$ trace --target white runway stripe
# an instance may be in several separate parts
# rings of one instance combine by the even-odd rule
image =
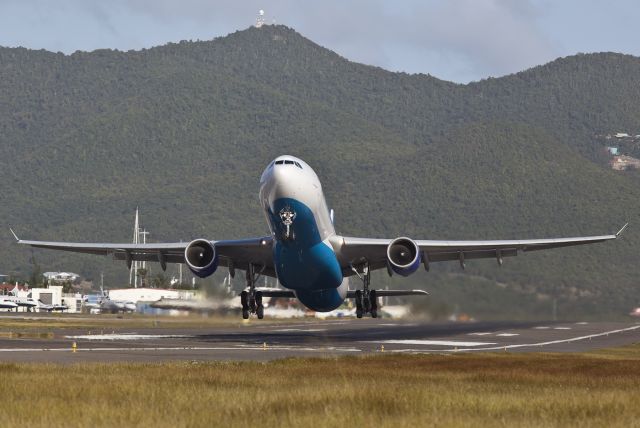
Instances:
[[[495,345],[495,343],[479,342],[450,341],[440,340],[386,340],[382,341],[374,341],[375,343],[398,344],[421,345],[448,346],[458,346],[471,347],[478,346]]]
[[[519,336],[519,333],[500,333],[495,336],[506,337]]]
[[[122,334],[106,334],[84,335],[66,336],[64,337],[69,339],[86,340],[142,340],[155,339],[178,338],[192,338],[195,336],[189,335],[161,335],[145,334],[127,333]]]
[[[453,352],[476,351],[495,351],[511,349],[534,347],[538,347],[586,340],[618,333],[632,331],[640,329],[640,325],[636,325],[631,327],[582,336],[565,339],[534,343],[522,344],[516,344],[501,346],[477,348],[447,349],[413,349],[389,350],[389,352],[413,352],[417,353],[424,352]]]
[[[169,351],[173,350],[180,351],[188,350],[195,351],[227,351],[266,350],[264,351],[273,350],[302,351],[307,352],[325,352],[329,351],[346,352],[361,352],[360,349],[352,347],[317,347],[273,346],[267,344],[267,347],[259,346],[249,346],[235,347],[231,346],[211,347],[117,347],[94,347],[90,348],[82,347],[77,348],[75,352],[83,352],[128,351]],[[0,352],[73,352],[69,346],[64,348],[0,348]]]

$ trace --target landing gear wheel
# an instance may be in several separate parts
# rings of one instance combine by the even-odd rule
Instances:
[[[369,301],[371,317],[373,318],[377,318],[378,314],[377,312],[378,306],[376,290],[371,290],[369,294]]]
[[[258,319],[263,319],[264,315],[264,307],[262,301],[262,292],[258,290],[255,294],[255,299],[256,309],[255,313],[257,314]]]
[[[360,290],[356,290],[355,294],[356,308],[356,315],[358,319],[362,318],[364,313],[362,301],[363,296],[363,292]]]
[[[244,310],[245,307],[248,308],[248,292],[246,291],[242,291],[240,296],[241,298],[241,304]]]
[[[248,300],[249,302],[249,293],[246,291],[242,291],[240,296],[241,298],[242,311],[242,315],[243,319],[248,319],[250,314]]]

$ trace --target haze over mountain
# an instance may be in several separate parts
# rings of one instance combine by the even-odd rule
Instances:
[[[485,315],[495,312],[508,316],[541,313],[550,307],[549,296],[558,296],[565,316],[621,314],[640,302],[638,282],[640,189],[638,173],[610,171],[599,135],[615,132],[640,133],[640,58],[607,53],[572,56],[510,76],[463,85],[442,81],[428,75],[409,75],[353,63],[317,45],[285,26],[268,26],[240,31],[212,41],[176,43],[140,51],[123,52],[104,50],[67,55],[16,48],[0,48],[0,178],[1,186],[0,227],[8,233],[0,243],[0,271],[29,276],[31,252],[14,246],[7,229],[11,225],[22,238],[89,241],[130,241],[134,207],[140,206],[143,222],[153,240],[226,239],[268,233],[257,199],[258,177],[268,162],[281,153],[303,157],[319,173],[330,205],[336,211],[338,233],[349,235],[451,239],[535,238],[613,233],[628,220],[633,223],[622,240],[598,245],[537,253],[507,259],[501,269],[492,261],[470,261],[462,277],[456,264],[439,265],[430,273],[421,272],[406,280],[377,275],[373,286],[418,286],[437,291],[435,301],[458,303],[461,309]],[[34,257],[44,270],[72,270],[95,279],[103,269],[106,283],[121,284],[128,273],[124,264],[93,257],[37,251]]]

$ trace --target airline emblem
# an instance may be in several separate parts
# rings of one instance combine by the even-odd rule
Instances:
[[[283,224],[286,228],[285,234],[285,238],[288,239],[291,237],[290,225],[291,226],[296,217],[296,213],[288,205],[280,210],[279,215],[281,220]]]

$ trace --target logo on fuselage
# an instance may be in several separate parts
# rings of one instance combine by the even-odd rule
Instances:
[[[291,226],[296,217],[296,212],[292,210],[290,206],[286,205],[285,207],[280,210],[279,215],[283,225],[285,226],[285,230],[284,237],[286,239],[291,239],[292,237],[291,230]]]

